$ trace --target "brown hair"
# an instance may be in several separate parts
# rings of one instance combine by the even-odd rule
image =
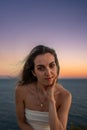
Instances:
[[[37,79],[32,73],[32,72],[34,69],[34,61],[37,56],[43,54],[47,53],[51,53],[55,58],[55,62],[57,66],[58,70],[57,68],[57,72],[59,75],[59,71],[60,69],[58,60],[57,55],[54,49],[51,48],[43,45],[39,45],[35,47],[31,50],[31,51],[27,57],[27,58],[24,65],[21,75],[21,78],[19,82],[19,85],[24,85],[29,83],[33,83],[33,82],[37,81]]]

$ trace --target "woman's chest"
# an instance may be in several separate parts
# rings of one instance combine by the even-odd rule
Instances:
[[[44,111],[48,111],[49,109],[49,104],[48,100],[44,97],[43,96],[39,97],[35,92],[30,92],[28,93],[27,93],[24,100],[24,104],[26,108],[33,110]]]

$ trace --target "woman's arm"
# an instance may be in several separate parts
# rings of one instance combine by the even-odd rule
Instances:
[[[16,112],[19,128],[20,126],[21,130],[34,130],[30,125],[26,123],[24,112],[25,108],[24,103],[24,99],[25,95],[23,89],[23,87],[21,86],[17,86],[15,92],[15,100],[16,108]]]
[[[56,107],[56,103],[53,97],[52,100],[49,101],[49,116],[50,126],[50,130],[66,130],[67,123],[69,110],[70,109],[71,101],[71,94],[69,93],[67,93],[65,97],[63,102],[57,112]]]

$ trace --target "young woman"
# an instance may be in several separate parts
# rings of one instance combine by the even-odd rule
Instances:
[[[68,116],[71,104],[72,98],[71,93],[67,90],[61,85],[58,82],[59,68],[60,70],[58,59],[55,50],[46,46],[40,45],[38,45],[32,49],[25,62],[21,76],[21,78],[17,86],[15,91],[16,111],[19,126],[21,129],[22,130],[66,130],[68,118]]]

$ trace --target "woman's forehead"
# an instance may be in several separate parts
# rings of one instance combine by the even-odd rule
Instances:
[[[44,64],[42,65],[50,63],[54,61],[55,61],[54,55],[53,55],[49,53],[45,53],[47,54],[42,54],[37,56],[34,61],[34,62],[36,65],[40,64]]]

